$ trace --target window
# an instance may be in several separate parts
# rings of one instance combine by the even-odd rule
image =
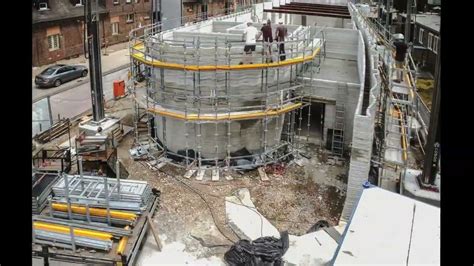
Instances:
[[[66,72],[68,70],[64,67],[63,67],[59,69],[58,69],[56,73],[57,74],[61,74]]]
[[[44,10],[48,10],[48,4],[44,2],[43,3],[39,3],[39,9],[40,11]]]
[[[112,24],[112,35],[118,35],[119,33],[119,23],[117,22],[113,23]]]
[[[75,7],[76,6],[83,6],[83,1],[85,0],[77,0]]]
[[[131,0],[126,0],[126,3],[131,3]]]
[[[438,49],[439,37],[435,36],[433,36],[432,50],[436,55],[438,51]]]
[[[60,35],[58,34],[54,34],[56,35],[52,35],[48,36],[48,43],[49,51],[51,51],[58,50],[60,47]]]
[[[116,5],[120,4],[119,0],[113,0],[113,4]]]
[[[425,29],[420,28],[419,31],[419,39],[418,39],[420,44],[423,44],[424,30]]]
[[[63,72],[67,72],[75,70],[75,68],[71,66],[64,66],[66,67],[62,68]]]
[[[126,22],[129,23],[134,21],[134,14],[127,14],[127,17]]]
[[[431,50],[432,50],[433,40],[434,35],[432,33],[428,33],[428,49]]]

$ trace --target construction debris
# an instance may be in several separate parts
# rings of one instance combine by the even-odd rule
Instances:
[[[226,197],[226,212],[229,224],[233,230],[243,239],[254,240],[261,237],[270,237],[280,238],[280,234],[276,228],[262,215],[256,209],[250,198],[250,194],[248,189],[239,189],[235,196]],[[289,247],[282,257],[283,261],[291,265],[325,265],[330,262],[337,247],[337,243],[325,230],[319,230],[315,232],[301,236],[289,235]],[[249,266],[254,264],[245,264]]]
[[[140,160],[147,159],[148,151],[148,150],[147,146],[138,146],[129,150],[130,156],[135,160]]]
[[[71,124],[69,119],[67,118],[65,119],[63,118],[51,126],[49,129],[42,132],[36,135],[34,138],[38,143],[43,144],[48,142],[59,137],[68,132]]]
[[[265,168],[263,167],[259,167],[258,170],[259,175],[262,181],[268,181],[269,179],[265,171]]]

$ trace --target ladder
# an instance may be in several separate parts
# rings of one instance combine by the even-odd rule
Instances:
[[[345,108],[344,101],[346,93],[346,89],[347,85],[338,84],[336,103],[335,120],[333,129],[332,140],[332,155],[341,158],[343,157],[344,149],[344,140],[345,122],[344,124],[345,116]]]
[[[140,107],[138,103],[136,103],[136,112],[134,124],[135,130],[135,143],[140,146],[143,146],[149,144],[149,138],[148,116],[146,111],[145,108]]]

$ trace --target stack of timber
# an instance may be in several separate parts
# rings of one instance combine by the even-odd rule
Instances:
[[[69,128],[71,124],[69,119],[67,118],[65,119],[63,118],[52,126],[52,127],[36,135],[35,136],[34,138],[38,143],[43,144],[48,142],[61,136],[67,132],[68,132]]]

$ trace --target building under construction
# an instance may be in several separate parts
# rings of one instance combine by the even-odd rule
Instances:
[[[89,245],[102,247],[109,253],[104,260],[115,263],[121,260],[126,264],[181,263],[166,260],[166,251],[171,253],[172,241],[182,241],[187,249],[177,247],[181,254],[206,247],[204,237],[215,233],[213,242],[228,241],[235,245],[242,239],[254,240],[268,236],[284,239],[281,228],[290,228],[289,247],[279,258],[292,265],[310,265],[426,263],[439,264],[438,258],[431,254],[438,252],[439,225],[427,223],[417,227],[412,224],[424,223],[420,213],[437,222],[439,201],[440,186],[438,113],[439,107],[439,90],[435,90],[432,111],[428,109],[416,91],[417,67],[409,52],[402,68],[395,66],[392,43],[398,39],[387,22],[382,23],[368,5],[358,5],[345,1],[306,1],[275,0],[251,5],[243,11],[169,29],[161,22],[130,31],[130,71],[127,85],[133,107],[133,138],[125,136],[122,144],[114,140],[116,181],[83,173],[81,155],[78,175],[61,175],[61,183],[51,182],[51,189],[58,195],[48,200],[39,192],[34,206],[49,205],[50,215],[72,220],[75,216],[84,221],[74,226],[97,230],[102,229],[90,226],[89,193],[104,201],[92,207],[107,209],[94,219],[112,224],[111,204],[125,204],[120,187],[139,185],[147,188],[129,197],[141,200],[140,213],[134,218],[140,226],[130,229],[109,228],[111,235],[99,241],[83,239]],[[259,30],[267,20],[271,20],[273,35],[278,22],[289,31],[284,42],[267,43],[258,41],[252,54],[245,54],[245,30],[249,21]],[[66,254],[75,258],[74,228],[61,219],[34,217],[40,240],[49,244],[55,236],[47,233],[42,223],[60,223],[71,235],[73,251]],[[105,136],[96,136],[96,128],[109,119],[104,110],[94,105],[94,126],[78,125],[90,135],[83,137],[94,145]],[[321,227],[321,218],[335,211],[322,202],[341,201],[335,220]],[[151,227],[159,252],[147,246],[140,248],[147,226]],[[327,179],[343,185],[334,190],[343,198],[327,196],[321,187],[329,187]],[[198,257],[212,258],[210,254],[222,257],[224,252],[205,249]],[[121,181],[120,161],[127,161],[123,166],[133,180]],[[87,202],[79,216],[71,206],[71,199],[74,204]],[[163,191],[163,209],[158,208],[158,188]],[[159,237],[163,235],[169,239],[162,251]],[[314,230],[302,229],[298,226],[309,222]],[[256,169],[260,178],[244,174]],[[290,226],[282,226],[280,217],[286,218]],[[203,207],[195,203],[197,196],[204,202]],[[347,235],[347,230],[365,233]],[[152,219],[159,224],[157,234]],[[125,212],[130,210],[116,207],[117,211]],[[296,171],[278,171],[285,167]],[[197,260],[184,263],[203,264]],[[84,180],[92,180],[84,188]],[[42,254],[38,243],[36,253]],[[389,252],[384,246],[395,247]],[[399,72],[404,80],[396,79]],[[160,210],[154,219],[155,208]],[[200,232],[203,237],[193,237]],[[68,243],[69,237],[61,236]]]
[[[346,160],[349,164],[348,199],[356,197],[358,189],[351,190],[368,178],[382,187],[395,191],[404,191],[403,181],[409,168],[409,157],[414,156],[409,143],[423,147],[427,138],[429,119],[429,111],[416,92],[416,69],[410,55],[404,71],[405,83],[393,82],[396,72],[390,46],[393,35],[376,20],[370,18],[366,5],[358,9],[354,6],[318,4],[292,1],[284,4],[269,2],[255,5],[246,11],[160,32],[161,23],[131,32],[130,51],[133,77],[146,78],[147,90],[134,90],[136,102],[136,142],[156,152],[158,158],[168,158],[167,162],[193,171],[211,168],[217,179],[221,170],[251,169],[300,156],[301,147],[308,143],[315,143],[336,160]],[[286,60],[280,60],[277,47],[279,43],[274,44],[271,55],[265,52],[265,43],[259,42],[249,62],[243,64],[244,32],[247,21],[253,20],[255,28],[260,28],[266,19],[283,21],[289,31],[285,42]],[[350,204],[346,204],[345,216],[350,215]],[[411,173],[409,185],[414,181]]]

